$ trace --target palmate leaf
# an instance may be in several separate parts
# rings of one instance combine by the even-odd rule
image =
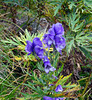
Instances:
[[[68,55],[74,46],[75,48],[74,38],[73,39],[68,42],[67,41],[66,48],[67,53]]]
[[[76,35],[76,40],[82,40],[83,42],[88,41],[92,41],[92,34],[91,33],[87,33],[87,34],[83,32],[80,33]]]
[[[26,28],[25,32],[27,40],[33,41],[31,39],[31,35],[29,33],[27,29]]]
[[[54,9],[54,16],[57,14],[60,9],[62,9],[62,7],[61,7],[65,0],[57,0],[57,3],[56,0],[51,0],[50,3],[51,4],[55,6]]]
[[[88,7],[92,8],[92,0],[82,0],[84,1],[84,5],[85,3]]]
[[[26,44],[26,40],[30,40],[31,41],[36,37],[37,37],[41,38],[43,34],[44,33],[38,34],[39,35],[33,34],[31,35],[26,28],[25,33],[26,34],[22,34],[20,31],[20,36],[11,37],[13,36],[10,37],[12,38],[6,38],[6,40],[0,40],[4,43],[8,43],[12,45],[19,46],[21,48],[23,48]],[[24,46],[23,47],[23,45],[24,45]]]
[[[11,45],[18,46],[19,45],[23,45],[17,37],[12,37],[11,35],[11,39],[7,38],[5,39],[7,40],[1,40],[1,42],[10,44]]]
[[[72,0],[70,0],[69,3],[69,9],[71,9],[75,6],[76,8],[75,2]]]
[[[8,40],[1,40],[1,42],[8,43],[8,44],[17,45],[15,46],[20,45],[14,41],[10,39],[6,38]]]
[[[88,52],[92,53],[92,43],[90,46],[86,46],[84,47]]]
[[[23,51],[21,52],[25,52],[26,41],[28,40],[33,41],[34,38],[37,37],[41,38],[42,41],[42,39],[43,33],[36,35],[38,34],[32,34],[32,35],[28,32],[27,28],[25,31],[25,34],[20,33],[20,36],[18,36],[12,37],[12,36],[9,38],[6,37],[6,40],[1,40],[1,42],[5,44],[5,45],[10,44],[10,45],[12,48],[11,50],[9,47],[10,51],[17,49],[15,50],[22,50],[19,52]],[[27,56],[27,54],[21,57],[17,56],[19,55],[15,56],[14,54],[14,59],[18,61],[23,60],[23,61],[27,60],[28,61],[29,60],[37,62],[37,61],[34,55],[30,54],[32,55]],[[16,45],[16,49],[15,47]]]
[[[60,8],[61,10],[61,5],[63,4],[59,4],[58,6],[54,8],[55,12],[54,10],[54,17],[58,12]]]
[[[79,48],[86,57],[92,60],[92,58],[91,53],[86,50],[85,47],[79,46]]]
[[[42,62],[37,62],[37,66],[39,70],[44,71],[44,69],[42,65]]]
[[[91,34],[84,34],[83,32],[81,33],[77,35],[76,34],[76,39],[75,39],[78,46],[81,52],[88,58],[92,59],[91,55],[92,51],[92,38]]]
[[[85,51],[90,52],[92,52],[92,34],[91,33],[87,33],[81,32],[82,33],[77,33],[76,37],[72,37],[74,36],[71,37],[67,36],[66,40],[67,38],[68,42],[66,42],[66,50],[67,54],[69,54],[73,47],[74,48],[78,48],[79,46],[85,49]],[[87,56],[87,53],[85,56],[89,57],[88,56],[89,54],[89,52]],[[81,49],[80,50],[81,52]],[[82,50],[83,50],[83,49],[82,48]]]
[[[71,31],[76,32],[80,31],[82,27],[84,22],[82,21],[81,23],[80,18],[80,14],[78,13],[72,13],[74,12],[71,13],[67,16],[66,21]]]

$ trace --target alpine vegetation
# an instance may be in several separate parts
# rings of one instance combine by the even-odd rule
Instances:
[[[54,46],[57,51],[61,54],[62,54],[61,51],[62,53],[62,49],[64,49],[66,44],[65,43],[65,38],[61,35],[64,35],[64,28],[63,28],[61,23],[55,23],[57,24],[53,24],[52,28],[49,29],[48,33],[44,35],[43,43],[46,44],[46,47],[50,48],[52,44]]]
[[[65,38],[61,36],[64,35],[64,28],[63,28],[61,23],[55,23],[57,24],[53,24],[52,28],[49,29],[47,34],[46,34],[42,37],[45,37],[43,39],[43,43],[47,46],[44,46],[50,48],[52,44],[54,49],[54,46],[56,50],[61,54],[62,54],[61,51],[62,53],[62,49],[64,49],[66,44],[65,43]],[[53,67],[52,67],[50,62],[47,56],[45,54],[44,56],[44,51],[45,51],[43,47],[42,43],[38,37],[37,37],[33,39],[33,42],[32,42],[28,40],[26,41],[27,45],[26,44],[25,50],[28,54],[29,56],[32,52],[35,56],[36,55],[41,59],[43,60],[44,66],[45,68],[44,69],[46,73],[49,73],[49,71],[53,71],[57,70]]]

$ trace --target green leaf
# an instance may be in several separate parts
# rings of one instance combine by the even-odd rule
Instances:
[[[84,22],[82,21],[81,23],[80,18],[80,13],[75,13],[73,12],[69,14],[66,18],[67,23],[71,31],[77,32],[81,30],[82,27]]]
[[[22,83],[16,87],[10,92],[8,96],[5,97],[6,100],[11,99],[14,97],[14,94],[17,90],[22,84]]]
[[[78,86],[75,84],[71,84],[73,85],[67,85],[61,86],[64,88],[72,88]]]
[[[67,41],[66,47],[66,51],[68,55],[74,46],[75,48],[74,40],[75,39],[72,40],[68,42]]]
[[[28,82],[28,84],[23,84],[29,87],[35,91],[37,92],[37,89],[34,87],[32,83]]]
[[[92,8],[92,0],[83,0],[86,5],[91,8]]]
[[[60,77],[56,84],[57,87],[59,84],[62,86],[66,83],[66,81],[70,78],[72,74],[66,76],[62,78],[61,77],[63,76]]]
[[[75,6],[76,8],[75,2],[73,1],[69,1],[70,5],[69,3],[69,9],[71,9]]]
[[[27,29],[25,29],[25,32],[27,40],[33,41],[29,39],[31,39],[31,36]]]
[[[55,76],[58,76],[61,71],[63,70],[64,64],[63,62],[62,65],[55,74]]]
[[[56,54],[52,54],[56,56],[51,59],[53,59],[53,63],[52,66],[56,68],[57,68],[57,64],[59,59],[58,60],[59,56],[59,53],[57,52]]]
[[[54,16],[58,13],[59,9],[61,9],[61,3],[59,6],[55,7]]]
[[[86,57],[91,59],[92,61],[92,58],[91,53],[86,50],[85,47],[83,47],[79,46],[79,49],[83,52]]]

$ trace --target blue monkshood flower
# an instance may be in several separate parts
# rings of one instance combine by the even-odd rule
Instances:
[[[61,97],[56,98],[52,98],[47,96],[44,96],[43,99],[46,100],[64,100],[64,98],[59,98]]]
[[[44,56],[43,62],[45,67],[44,69],[46,73],[49,73],[49,71],[55,71],[56,69],[52,66],[51,65],[51,64],[47,56]]]
[[[45,34],[44,36],[43,43],[47,45],[45,45],[46,49],[48,46],[50,49],[50,45],[51,46],[53,42],[51,38],[50,39],[49,34]]]
[[[46,100],[64,100],[64,98],[59,97],[53,98],[46,96],[44,96],[43,99]],[[60,85],[58,85],[55,90],[57,92],[62,92],[63,90],[62,86]],[[52,85],[53,85],[53,84],[52,83]]]
[[[53,78],[57,80],[57,77],[53,75],[52,76]],[[49,87],[55,85],[53,84],[49,84]]]
[[[57,24],[53,24],[52,28],[54,29],[55,33],[55,34],[60,36],[64,35],[64,28],[63,28],[61,23],[55,23]]]
[[[61,53],[62,49],[64,49],[66,45],[65,40],[65,38],[63,37],[59,37],[57,34],[55,37],[55,47],[57,51],[61,54],[63,53]]]
[[[58,85],[55,90],[57,92],[62,92],[63,90],[62,86],[60,85]]]
[[[55,100],[64,100],[64,98],[63,98],[57,97],[59,98],[55,98]]]
[[[55,33],[53,28],[51,28],[47,31],[49,32],[42,37],[44,37],[43,42],[43,43],[47,45],[45,46],[50,48],[51,44],[55,41],[54,40]]]
[[[49,87],[53,86],[55,84],[49,84]]]
[[[43,99],[46,100],[53,100],[53,98],[46,96],[44,96]]]
[[[54,29],[52,28],[51,27],[48,31],[48,33],[47,33],[52,40],[54,39],[55,33]]]
[[[36,46],[37,46],[37,45],[42,47],[42,41],[41,43],[40,38],[36,37],[33,39],[33,45]]]
[[[57,77],[53,75],[51,76],[56,79],[57,79]]]
[[[25,50],[28,54],[29,56],[33,51],[33,45],[31,41],[27,40],[26,42],[27,44],[25,48]]]
[[[42,43],[38,37],[37,37],[33,39],[33,44],[32,42],[28,40],[26,41],[27,45],[26,44],[25,50],[28,54],[29,56],[32,52],[35,53],[36,53],[38,57],[42,59],[44,56],[44,50],[42,44]]]
[[[45,45],[46,43],[46,47],[50,48],[52,44],[53,44],[57,51],[61,54],[63,53],[61,53],[62,49],[64,49],[66,44],[65,43],[65,38],[61,36],[64,35],[64,30],[61,23],[55,23],[57,24],[53,24],[52,28],[49,29],[48,33],[44,35],[43,42]]]

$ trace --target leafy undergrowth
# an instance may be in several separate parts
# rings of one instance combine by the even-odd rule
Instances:
[[[62,100],[91,100],[92,98],[92,94],[91,90],[92,84],[92,73],[91,75],[92,67],[92,20],[91,22],[92,16],[91,17],[92,10],[91,1],[83,0],[74,0],[76,1],[68,0],[61,0],[63,1],[57,0],[44,0],[44,2],[41,0],[25,0],[21,1],[23,0],[17,1],[19,0],[14,0],[14,2],[11,1],[13,0],[1,0],[0,8],[0,59],[0,100],[55,100],[53,99]],[[66,46],[62,50],[62,56],[60,53],[57,48],[61,49],[61,43],[55,50],[55,46],[51,46],[50,49],[44,47],[46,46],[43,42],[44,54],[48,57],[47,61],[49,62],[50,61],[51,66],[49,67],[53,66],[56,70],[54,72],[50,69],[49,68],[49,73],[46,73],[44,67],[45,66],[44,62],[44,58],[39,58],[39,51],[38,53],[34,52],[29,55],[26,54],[28,54],[25,49],[27,45],[26,41],[30,41],[33,42],[36,37],[40,39],[40,41],[43,41],[43,36],[49,32],[50,27],[54,28],[53,27],[52,24],[56,25],[57,22],[62,23],[62,25],[64,29],[64,34],[63,38],[64,38],[66,42]],[[26,16],[27,20],[19,26],[18,24],[17,26],[17,19],[18,19],[24,18],[22,17]],[[35,31],[33,35],[32,27],[31,25],[35,26],[35,21],[37,21],[36,31]],[[45,27],[44,31],[37,31],[39,27],[39,23],[43,27]],[[39,19],[44,18],[46,19],[44,23]],[[60,86],[58,92],[56,92],[56,91],[59,85]],[[34,19],[30,21],[30,18],[34,18]],[[28,29],[23,30],[24,27]],[[49,42],[49,38],[45,38],[48,40]],[[59,27],[56,29],[60,30]],[[48,44],[52,42],[51,41],[48,43]]]

